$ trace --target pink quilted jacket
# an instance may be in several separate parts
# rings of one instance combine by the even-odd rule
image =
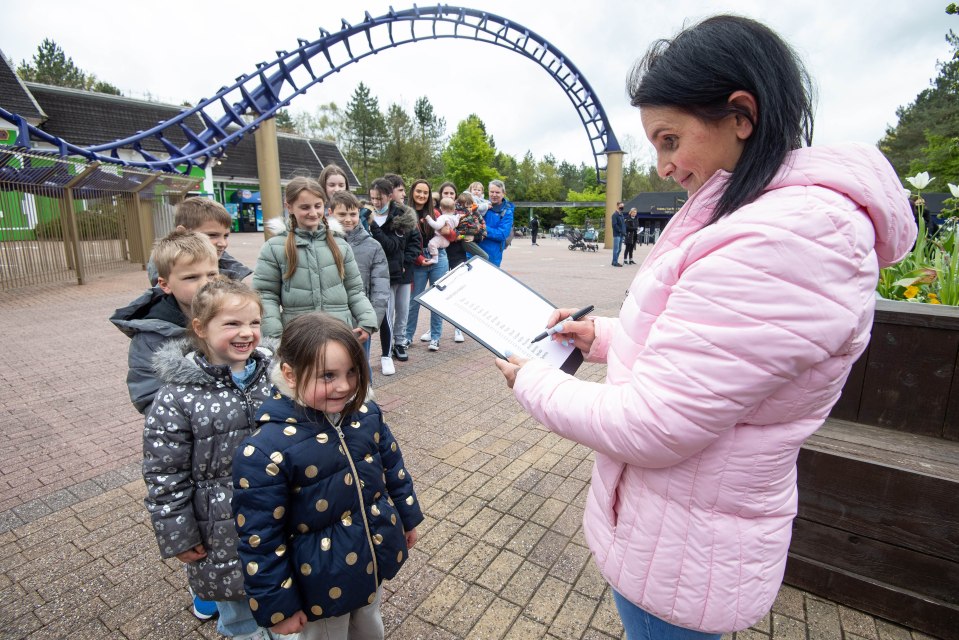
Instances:
[[[768,612],[780,587],[797,504],[796,460],[801,443],[821,425],[837,399],[851,367],[869,341],[879,267],[898,261],[912,246],[917,228],[904,190],[887,160],[873,147],[848,145],[795,150],[761,197],[711,226],[703,227],[729,175],[720,171],[674,216],[633,281],[618,318],[595,318],[596,338],[588,359],[608,362],[606,384],[578,380],[534,360],[520,370],[514,389],[519,402],[538,420],[555,432],[595,450],[595,464],[584,519],[586,538],[602,574],[616,590],[648,612],[679,626],[715,633],[746,629]]]

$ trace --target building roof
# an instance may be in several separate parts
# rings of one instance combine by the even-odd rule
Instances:
[[[29,100],[37,119],[46,118],[40,127],[46,132],[81,147],[98,145],[129,137],[179,115],[186,107],[113,95],[35,83],[21,83],[6,62],[0,65],[0,107],[28,117],[24,100]],[[345,170],[351,188],[359,187],[359,181],[335,143],[310,139],[290,134],[278,133],[281,178],[286,179],[301,174],[317,177],[322,168],[334,162]],[[227,147],[223,156],[213,170],[214,179],[256,182],[258,177],[254,136],[246,135],[235,145]],[[145,151],[155,154],[166,154],[166,149],[158,139],[148,138],[140,143]],[[188,140],[178,128],[173,127],[164,132],[164,136],[177,147],[182,147]],[[199,133],[205,129],[199,117],[194,115],[186,120],[192,131]],[[17,85],[23,97],[15,98]]]
[[[687,200],[687,193],[683,190],[673,192],[646,192],[638,194],[624,204],[624,210],[628,212],[631,208],[635,207],[639,215],[671,215],[677,212]]]
[[[47,116],[16,73],[11,63],[0,50],[0,106],[6,110],[19,115],[35,123],[43,120]]]
[[[72,144],[84,147],[103,144],[135,135],[179,114],[185,107],[135,99],[113,95],[28,82],[26,85],[48,116],[48,120],[41,126],[43,130]],[[186,144],[186,138],[178,128],[172,128],[163,133],[165,137],[178,148]],[[145,139],[141,144],[146,151],[153,153],[167,153],[165,148],[157,139]],[[197,115],[187,121],[192,130],[199,132],[205,128]]]
[[[332,163],[341,167],[347,175],[349,187],[354,188],[359,187],[359,181],[335,143],[327,141],[313,140],[292,134],[278,133],[277,137],[281,179],[288,180],[298,175],[307,175],[316,179],[324,167]],[[248,134],[234,146],[228,147],[213,170],[214,180],[256,180],[257,172],[255,142],[253,134]]]

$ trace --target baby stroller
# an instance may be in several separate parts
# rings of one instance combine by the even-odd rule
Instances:
[[[594,252],[598,250],[598,245],[592,242],[588,242],[584,239],[584,235],[578,230],[574,228],[571,228],[566,231],[566,236],[570,242],[567,248],[571,251],[578,249],[582,251],[592,251]]]

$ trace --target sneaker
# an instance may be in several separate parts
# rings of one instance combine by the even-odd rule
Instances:
[[[395,367],[391,357],[381,357],[381,366],[382,374],[387,376],[395,374]]]
[[[430,330],[420,336],[420,341],[425,342],[429,342],[432,340]]]
[[[392,351],[393,356],[398,360],[404,362],[408,360],[408,355],[407,348],[405,344],[394,344]]]
[[[375,394],[374,390],[372,386],[368,386],[367,392],[366,395],[366,400],[369,401],[374,401],[375,403]]]
[[[454,342],[461,343],[465,341],[465,339],[462,333],[458,328],[454,332]]]
[[[430,342],[428,348],[430,351],[434,351],[434,352],[439,350],[439,341],[437,340],[430,340]]]
[[[199,596],[195,595],[191,588],[187,588],[193,600],[192,607],[192,612],[195,617],[202,621],[210,620],[219,614],[215,601],[202,600]]]

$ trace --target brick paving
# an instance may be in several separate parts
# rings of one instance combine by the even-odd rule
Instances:
[[[89,285],[47,285],[0,293],[0,323],[6,334],[0,358],[0,639],[218,638],[214,624],[197,622],[189,612],[184,573],[176,560],[161,562],[142,502],[145,492],[139,471],[142,418],[130,405],[124,383],[128,340],[106,320],[146,286],[146,273],[133,266],[98,276]],[[580,526],[591,463],[590,451],[547,432],[518,407],[487,352],[473,342],[454,344],[447,324],[439,353],[431,353],[417,341],[407,363],[397,363],[397,374],[386,379],[374,366],[377,397],[404,451],[426,514],[419,543],[396,579],[386,584],[383,612],[388,638],[440,640],[463,638],[602,640],[624,637],[609,589],[591,562]],[[543,238],[538,248],[519,238],[506,255],[505,268],[563,307],[593,303],[600,314],[616,314],[636,267],[610,268],[610,253],[569,253],[565,241]],[[752,628],[734,635],[739,640],[841,639],[922,640],[928,637],[784,585],[770,614]],[[261,240],[257,234],[235,234],[230,252],[252,267]],[[601,381],[605,368],[598,365],[583,365],[578,377]],[[428,326],[423,313],[417,334]]]

